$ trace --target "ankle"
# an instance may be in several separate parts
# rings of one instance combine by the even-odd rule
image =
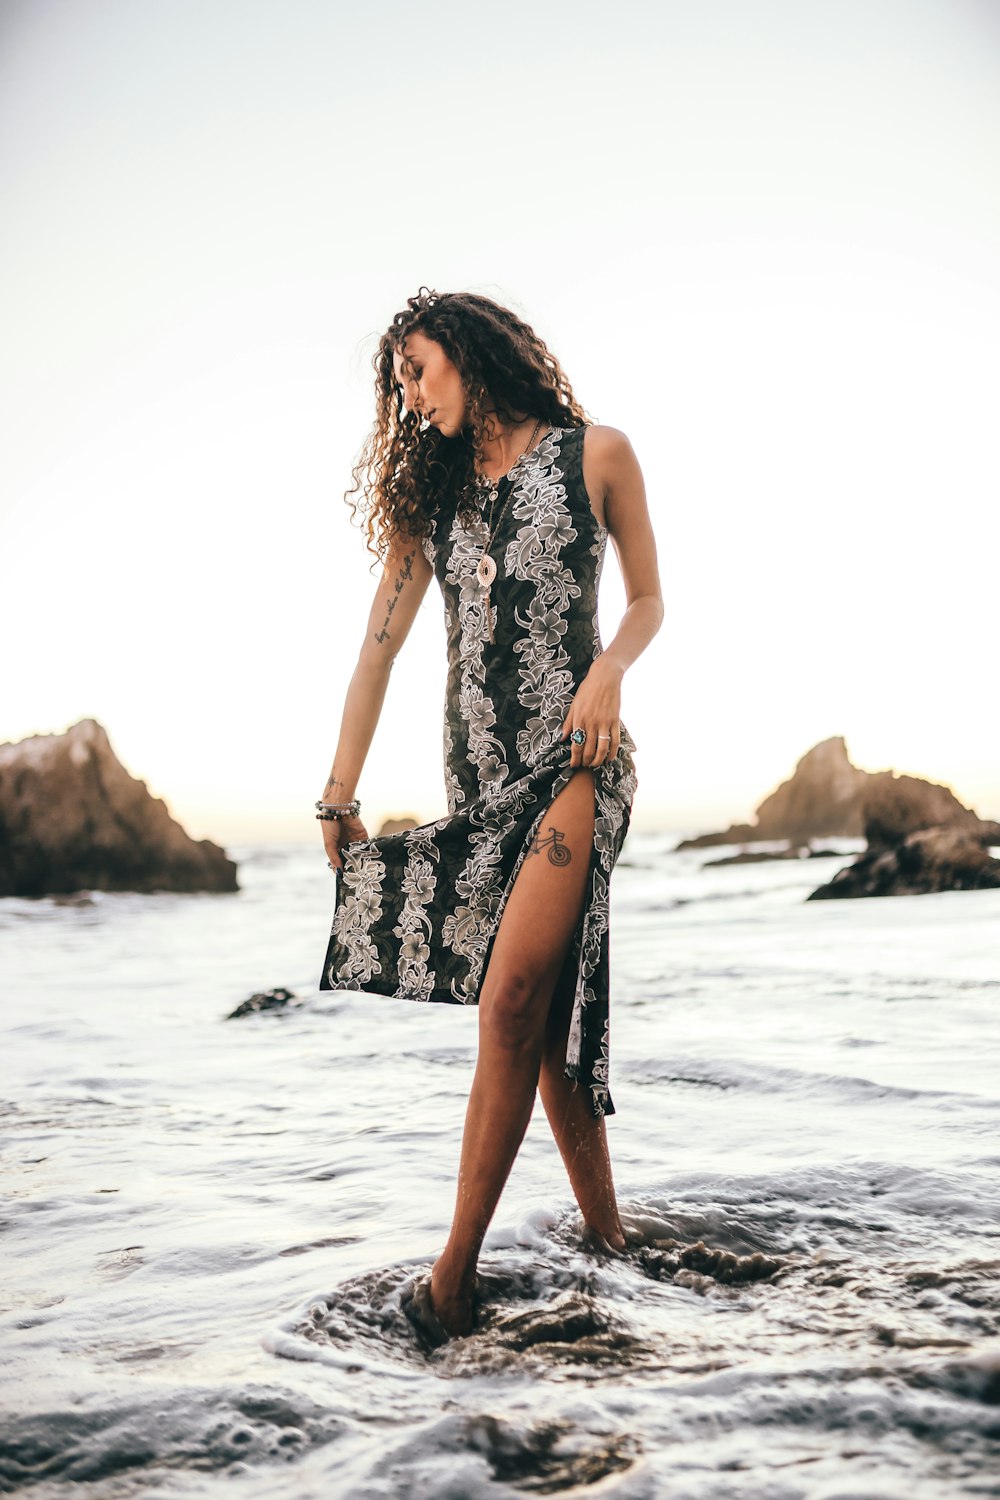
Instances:
[[[460,1255],[446,1248],[434,1263],[432,1274],[437,1282],[451,1292],[461,1295],[471,1294],[475,1287],[477,1262],[478,1257],[470,1258],[468,1254]]]

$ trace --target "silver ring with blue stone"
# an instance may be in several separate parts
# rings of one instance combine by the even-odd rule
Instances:
[[[576,728],[571,733],[570,738],[573,743],[581,745],[587,740],[586,732],[581,728]]]

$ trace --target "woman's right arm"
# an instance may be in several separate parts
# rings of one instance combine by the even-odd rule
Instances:
[[[346,695],[335,758],[320,800],[331,803],[346,803],[355,799],[357,786],[381,713],[393,662],[408,634],[433,572],[419,539],[397,535],[391,546],[372,606],[358,661]],[[341,850],[348,842],[369,836],[359,817],[320,822],[328,858],[334,867],[341,868]]]

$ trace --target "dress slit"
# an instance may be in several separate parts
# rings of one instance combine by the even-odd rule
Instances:
[[[482,968],[474,999],[469,1002],[478,1004],[508,901],[535,837],[558,797],[569,784],[577,768],[567,769],[565,775],[560,775],[554,783],[547,801],[532,821],[504,888],[487,944]],[[593,875],[597,853],[594,832],[597,814],[597,772],[594,776],[594,812],[588,859],[588,872],[583,892],[580,913],[567,947],[550,999],[555,996],[570,966],[575,968],[573,1014],[575,1020],[581,999],[580,972],[582,944],[593,887]],[[567,1053],[565,1075],[579,1082],[579,1066],[570,1067]],[[615,1113],[613,1107],[605,1113]]]

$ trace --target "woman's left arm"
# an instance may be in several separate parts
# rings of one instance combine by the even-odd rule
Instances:
[[[642,473],[628,438],[617,429],[595,425],[587,430],[584,451],[584,477],[595,510],[599,503],[619,561],[625,587],[627,606],[616,634],[581,683],[563,725],[563,739],[579,726],[588,736],[583,745],[573,744],[571,765],[594,767],[617,755],[619,749],[621,682],[625,672],[645,649],[662,624],[663,606],[657,563],[655,539],[648,510]]]

